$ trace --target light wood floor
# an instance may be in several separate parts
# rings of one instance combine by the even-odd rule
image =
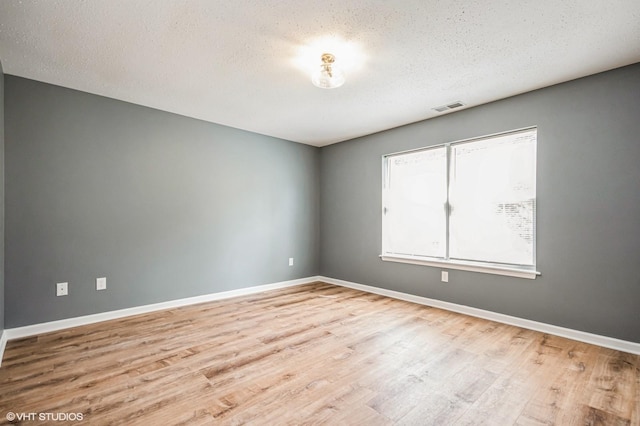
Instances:
[[[322,283],[313,284],[153,313],[56,332],[8,342],[0,374],[0,422],[6,422],[5,413],[82,413],[85,424],[228,424],[465,425],[469,424],[508,425],[640,425],[640,357],[541,333]]]

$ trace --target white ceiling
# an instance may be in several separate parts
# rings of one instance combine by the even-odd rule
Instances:
[[[640,61],[640,1],[636,0],[343,0],[339,1],[251,0],[0,0],[0,57],[5,73],[55,84],[280,138],[321,146],[436,116],[432,108],[458,100],[472,106]],[[348,81],[341,88],[330,90],[317,89],[310,82],[310,73],[324,50],[329,50],[343,66]]]

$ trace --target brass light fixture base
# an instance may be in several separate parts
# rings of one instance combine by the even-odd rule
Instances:
[[[321,59],[324,65],[325,64],[332,64],[335,62],[335,58],[333,54],[328,53],[324,53],[321,55]]]

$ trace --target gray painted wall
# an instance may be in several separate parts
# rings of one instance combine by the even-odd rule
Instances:
[[[640,343],[640,152],[640,63],[622,68],[369,136],[323,148],[321,152],[321,273],[326,276],[437,299]],[[379,261],[381,246],[381,158],[384,154],[520,128],[538,125],[538,161],[537,264],[542,276],[533,280],[451,270],[448,283],[441,283],[439,268]]]
[[[610,336],[640,342],[640,279],[635,269],[640,251],[640,119],[640,64],[612,71],[358,139],[318,149],[16,77],[5,77],[6,207],[6,233],[5,304],[6,328],[320,274]],[[538,268],[543,274],[536,281],[452,270],[447,284],[439,282],[440,269],[380,261],[381,156],[387,153],[530,126],[538,125]],[[55,282],[69,281],[70,296],[55,298]],[[107,276],[108,291],[95,292],[95,277]],[[296,266],[287,267],[287,257],[296,257]]]
[[[318,275],[319,215],[319,149],[234,129],[68,89],[7,75],[5,79],[6,109],[6,324],[8,328],[298,278]],[[55,297],[55,283],[69,282],[69,296]],[[95,278],[107,276],[107,291],[95,291]],[[288,257],[295,257],[295,266],[288,267]]]
[[[5,304],[4,297],[4,244],[4,223],[5,225],[4,208],[5,201],[4,192],[4,107],[4,75],[1,60],[0,63],[0,338],[4,331]]]

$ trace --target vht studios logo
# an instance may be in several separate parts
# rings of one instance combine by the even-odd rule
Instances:
[[[6,419],[11,422],[16,421],[36,421],[34,420],[43,421],[83,421],[83,413],[54,413],[50,412],[38,413],[20,413],[8,412],[6,415]]]

